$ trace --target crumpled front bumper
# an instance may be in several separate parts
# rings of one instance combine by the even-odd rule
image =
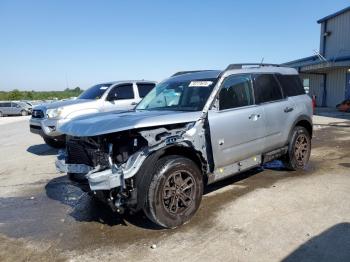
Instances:
[[[104,190],[108,190],[119,187],[123,184],[123,179],[122,170],[117,170],[107,169],[100,172],[99,167],[94,168],[90,166],[83,164],[67,164],[65,161],[65,155],[61,153],[58,156],[55,162],[56,168],[58,172],[63,173],[67,173],[86,174],[85,176],[88,181],[91,191]]]

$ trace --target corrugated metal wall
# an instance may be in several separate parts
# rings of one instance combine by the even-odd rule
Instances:
[[[321,106],[322,104],[322,97],[323,93],[324,85],[323,75],[307,74],[300,74],[301,79],[309,79],[309,85],[310,83],[309,96],[316,95],[316,102],[318,106]]]
[[[340,68],[330,71],[327,75],[327,106],[334,107],[345,99],[346,74],[346,68]]]
[[[326,105],[329,107],[334,107],[345,99],[346,74],[347,68],[337,68],[327,72],[327,96]],[[318,106],[322,106],[322,101],[324,89],[324,75],[308,74],[300,74],[301,79],[309,79],[310,85],[309,96],[316,95],[317,99],[316,101]]]
[[[346,56],[350,55],[350,11],[342,14],[327,21],[327,31],[331,32],[331,35],[326,37],[326,52],[325,57],[335,57]],[[322,30],[324,25],[322,25],[320,30]],[[321,37],[322,40],[322,34]],[[322,42],[321,45],[322,48]]]

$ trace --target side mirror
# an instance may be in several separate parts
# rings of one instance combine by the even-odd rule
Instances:
[[[215,111],[219,111],[219,99],[220,98],[216,97],[213,102],[212,107],[213,110]]]
[[[107,98],[108,101],[113,101],[117,100],[118,94],[114,92],[112,93],[110,93]]]

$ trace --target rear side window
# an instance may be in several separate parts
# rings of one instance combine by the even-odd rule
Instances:
[[[3,105],[0,106],[5,107],[11,107],[11,103],[5,103],[7,102],[1,104]]]
[[[282,87],[283,92],[286,97],[293,96],[295,96],[305,94],[305,91],[302,83],[298,75],[276,75],[276,76]]]
[[[133,85],[131,84],[126,84],[124,85],[120,85],[113,88],[110,92],[108,96],[111,100],[117,100],[130,99],[134,99]]]
[[[0,107],[4,107],[4,104],[2,103],[0,103]]]
[[[254,104],[252,92],[251,77],[247,76],[233,75],[235,76],[230,76],[225,79],[222,85],[219,95],[219,106],[220,110],[222,110],[240,107],[246,106]]]
[[[275,77],[273,74],[261,74],[257,75],[254,75],[254,88],[255,100],[257,104],[261,103],[270,102],[282,99],[283,98],[280,86]]]
[[[155,86],[155,84],[151,83],[138,83],[137,85],[140,98],[142,98],[146,96]]]

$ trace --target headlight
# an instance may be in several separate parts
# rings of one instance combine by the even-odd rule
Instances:
[[[59,118],[62,112],[62,108],[56,108],[54,109],[47,109],[46,114],[48,118]]]

